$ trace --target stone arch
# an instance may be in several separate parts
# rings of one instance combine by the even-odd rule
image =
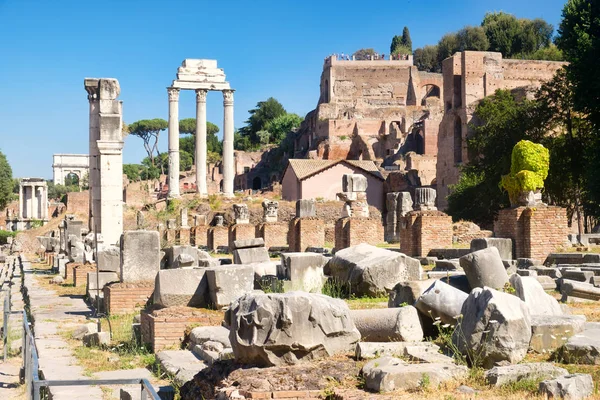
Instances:
[[[69,185],[73,185],[80,186],[81,184],[81,175],[80,171],[76,171],[74,170],[72,171],[65,171],[66,173],[64,177],[64,183],[66,186]]]
[[[462,162],[462,149],[463,145],[462,130],[462,122],[460,117],[456,115],[454,123],[454,131],[453,129],[454,135],[453,139],[454,159],[454,163],[457,164]]]
[[[421,103],[422,106],[425,106],[427,102],[427,99],[430,98],[434,97],[440,99],[441,95],[441,91],[439,86],[435,84],[429,83],[424,85],[423,84],[421,92],[424,94]]]
[[[257,176],[253,178],[252,183],[252,189],[254,190],[258,190],[262,189],[262,181],[260,177],[258,176]]]

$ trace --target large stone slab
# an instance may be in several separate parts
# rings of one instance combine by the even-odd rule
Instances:
[[[208,283],[205,274],[205,269],[192,268],[159,270],[155,278],[154,303],[162,307],[188,306],[191,307],[206,307],[208,303]]]
[[[419,298],[415,304],[415,306],[422,314],[430,317],[435,320],[439,319],[445,324],[456,324],[461,313],[462,307],[469,295],[443,282],[438,280],[433,283]]]
[[[361,339],[365,341],[376,342],[405,341],[419,341],[423,340],[423,332],[417,310],[412,306],[405,306],[405,307],[381,309],[350,310],[350,315],[361,335]]]
[[[559,399],[580,400],[590,397],[594,392],[594,383],[591,374],[569,374],[553,379],[540,382],[539,387],[539,393],[547,398]]]
[[[357,344],[355,352],[356,358],[360,360],[365,359],[372,359],[387,356],[392,356],[401,357],[405,355],[405,351],[407,347],[420,347],[429,351],[439,352],[440,347],[431,342],[366,342],[362,341]]]
[[[536,277],[525,277],[515,274],[510,277],[510,283],[515,290],[515,294],[528,306],[531,315],[559,316],[564,314],[557,300],[546,293]]]
[[[470,248],[472,252],[488,248],[493,247],[497,248],[499,253],[502,260],[513,260],[512,251],[512,239],[508,238],[478,238],[472,240],[470,244]]]
[[[444,382],[465,377],[468,372],[467,367],[450,364],[438,363],[409,364],[399,359],[390,357],[384,357],[367,362],[362,370],[362,375],[365,380],[365,386],[369,389],[378,392],[388,392],[398,390],[413,390],[422,387],[424,376],[427,376],[429,384],[435,387]]]
[[[324,295],[299,292],[280,294],[247,294],[234,301],[225,316],[230,326],[230,340],[236,361],[243,364],[250,364],[262,366],[272,366],[290,364],[317,359],[353,350],[360,338],[360,334],[349,315],[349,310],[344,300],[334,299]]]
[[[192,246],[188,245],[175,245],[165,250],[167,257],[167,268],[182,268],[189,267],[189,268],[198,266],[198,249]]]
[[[200,371],[208,366],[190,351],[184,350],[164,350],[166,351],[161,351],[156,354],[156,359],[163,369],[171,375],[180,386],[191,380]]]
[[[241,239],[233,241],[233,244],[234,250],[237,249],[251,248],[260,247],[265,247],[265,243],[263,238],[259,238]]]
[[[485,286],[497,289],[502,289],[509,279],[505,268],[497,248],[490,247],[485,249],[476,251],[461,257],[459,260],[461,266],[464,270],[467,277],[472,288],[480,288]]]
[[[478,358],[484,367],[491,368],[496,362],[505,361],[515,364],[524,358],[528,349],[531,337],[531,320],[529,310],[526,304],[516,296],[485,287],[486,288],[474,288],[462,307],[462,319],[454,333],[453,340],[460,350],[470,358]]]
[[[255,263],[270,262],[270,258],[267,249],[264,247],[253,247],[249,248],[245,248],[237,249],[233,251],[233,260],[234,264],[248,264]]]
[[[320,293],[323,286],[324,276],[323,267],[325,263],[325,259],[322,254],[312,253],[283,253],[281,256],[281,272],[282,278],[290,281],[290,289],[311,292]]]
[[[325,273],[342,282],[350,284],[352,293],[358,296],[372,296],[385,295],[399,282],[414,280],[420,280],[422,268],[420,262],[401,253],[379,248],[366,244],[361,244],[338,251],[328,263],[325,268]]]
[[[160,268],[160,240],[158,231],[150,231],[138,230],[136,231],[126,231],[122,234],[120,243],[121,257],[120,274],[122,282],[128,282],[151,281],[155,279],[157,273]]]
[[[562,315],[558,316],[536,315],[532,315],[531,319],[532,327],[532,335],[530,343],[530,350],[540,353],[552,351],[562,346],[570,337],[583,331],[585,326],[586,318],[581,315]]]
[[[121,256],[119,247],[111,245],[97,251],[97,264],[100,271],[103,271],[120,273],[120,262]]]
[[[190,336],[190,347],[203,344],[209,341],[221,343],[225,347],[231,347],[230,337],[230,330],[225,327],[221,326],[203,326],[192,329]]]
[[[87,285],[86,289],[90,297],[96,295],[96,291],[98,288],[102,296],[102,290],[106,284],[115,282],[119,282],[119,275],[115,272],[87,272]]]
[[[583,364],[600,365],[600,329],[589,329],[591,330],[586,330],[571,337],[567,342],[559,351],[564,361],[568,363],[579,364]]]
[[[562,296],[561,301],[565,302],[568,297],[573,297],[585,299],[590,300],[600,300],[600,289],[588,283],[574,281],[563,279],[561,282],[560,289]]]
[[[254,288],[254,268],[250,265],[232,265],[206,269],[206,274],[210,296],[211,304],[219,309],[230,305],[231,302],[243,295],[251,292]]]
[[[543,380],[556,378],[568,374],[568,371],[562,368],[557,367],[550,363],[538,362],[540,363],[527,363],[515,365],[503,366],[498,366],[486,371],[485,378],[488,383],[495,386],[500,386],[520,381],[525,379],[530,380]]]

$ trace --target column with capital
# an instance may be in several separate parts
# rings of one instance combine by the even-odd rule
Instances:
[[[196,191],[202,197],[207,196],[207,173],[206,169],[207,161],[207,132],[206,109],[206,102],[207,90],[199,89],[196,92],[196,130],[195,145],[196,177]]]
[[[223,130],[223,173],[223,192],[226,197],[233,197],[235,171],[234,170],[234,125],[233,102],[233,96],[234,90],[223,90],[224,119]]]
[[[24,192],[24,188],[22,184],[20,184],[19,189],[19,214],[18,218],[23,219],[25,215],[25,203]]]
[[[100,206],[100,179],[98,163],[99,155],[97,144],[99,137],[99,112],[99,79],[91,78],[84,80],[84,86],[88,94],[89,108],[89,154],[88,163],[89,171],[88,175],[89,197],[89,206],[88,229],[91,231],[95,230],[94,217],[99,214]],[[64,174],[61,170],[61,181],[64,185]]]
[[[167,88],[169,101],[168,137],[168,158],[169,164],[168,187],[168,198],[176,198],[180,197],[179,180],[179,168],[180,164],[179,145],[179,120],[178,105],[180,89],[171,87]]]

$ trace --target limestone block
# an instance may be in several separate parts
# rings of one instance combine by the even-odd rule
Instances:
[[[254,268],[249,265],[236,265],[232,265],[206,269],[206,274],[211,301],[212,305],[219,309],[230,305],[231,302],[244,295],[253,291],[254,287]]]
[[[451,271],[462,270],[462,269],[458,260],[454,259],[455,260],[436,260],[435,263],[434,271]]]
[[[267,249],[264,247],[252,247],[250,248],[245,248],[235,249],[233,252],[233,260],[234,264],[246,264],[267,262],[271,261]]]
[[[419,261],[400,253],[365,244],[361,244],[338,251],[325,267],[325,273],[342,282],[349,282],[352,292],[358,296],[376,296],[385,294],[400,282],[420,279],[422,268]]]
[[[517,275],[525,277],[537,277],[537,271],[533,270],[517,270],[516,273]]]
[[[119,273],[120,271],[120,251],[119,247],[110,245],[100,250],[98,250],[97,255],[98,259],[97,264],[100,271],[114,272]]]
[[[417,300],[421,295],[426,290],[437,280],[433,279],[401,282],[395,285],[393,289],[389,293],[388,306],[389,308],[398,307],[405,305],[414,305]]]
[[[419,341],[423,340],[423,331],[417,310],[412,306],[405,306],[405,307],[381,309],[351,310],[349,314],[361,335],[361,339],[365,341],[376,342],[403,341]]]
[[[524,379],[531,380],[536,380],[553,379],[568,374],[568,371],[562,368],[557,367],[550,363],[541,362],[537,363],[527,363],[515,365],[501,366],[497,366],[485,372],[485,378],[488,383],[497,387],[511,383],[514,383]]]
[[[233,241],[233,244],[234,250],[237,249],[253,248],[258,247],[264,247],[265,243],[263,238],[251,238],[249,239],[241,239]]]
[[[356,358],[360,360],[365,359],[372,359],[387,356],[395,356],[400,357],[404,356],[406,348],[410,346],[414,347],[418,347],[432,351],[439,352],[440,347],[431,342],[364,342],[362,341],[357,344],[355,352]]]
[[[512,251],[512,239],[508,238],[478,238],[472,240],[470,246],[471,252],[491,247],[497,248],[499,253],[502,260],[513,260]]]
[[[268,261],[264,262],[259,262],[247,264],[242,265],[247,265],[252,267],[254,271],[255,280],[259,280],[261,278],[265,276],[271,276],[275,277],[277,274],[277,265],[275,262]]]
[[[540,382],[539,387],[539,393],[547,398],[565,399],[574,400],[580,400],[585,399],[593,395],[594,391],[594,383],[591,375],[579,373],[580,374],[570,374],[559,377],[555,379],[547,380]]]
[[[467,375],[469,369],[465,366],[459,366],[451,364],[430,363],[416,364],[409,364],[399,359],[391,357],[383,357],[368,362],[362,369],[362,374],[365,380],[365,386],[369,389],[378,392],[386,392],[398,390],[415,390],[422,386],[424,376],[428,376],[429,384],[435,387],[446,381],[463,378]]]
[[[308,200],[303,199],[296,201],[296,218],[316,217],[316,201],[311,199]]]
[[[472,288],[480,288],[485,286],[497,289],[501,289],[509,281],[507,273],[497,248],[490,247],[485,249],[476,251],[460,257],[459,261],[461,266],[464,270],[467,277]]]
[[[83,344],[88,347],[107,346],[110,344],[110,332],[97,332],[93,333],[86,334],[83,338]]]
[[[491,368],[496,362],[505,361],[516,363],[522,360],[526,355],[531,337],[531,319],[527,305],[516,296],[485,287],[473,289],[462,307],[462,320],[455,331],[453,337],[453,341],[464,354],[471,352],[479,357],[482,361],[484,368]]]
[[[320,293],[323,286],[324,277],[323,268],[325,261],[323,255],[315,253],[283,253],[281,256],[282,278],[291,281],[291,290],[298,290],[308,292]]]
[[[198,249],[192,246],[188,245],[175,245],[171,247],[166,249],[167,261],[167,268],[197,267],[199,265],[198,258]]]
[[[190,268],[180,269],[170,269],[158,271],[155,281],[154,300],[154,304],[164,307],[184,306],[193,307],[206,307],[208,303],[208,283],[205,274],[206,269]]]
[[[119,282],[119,275],[115,272],[99,272],[97,275],[96,272],[87,272],[87,292],[94,291],[98,288],[102,290],[105,285],[115,282]]]
[[[88,323],[86,324],[80,325],[79,327],[74,330],[72,334],[72,338],[77,340],[81,340],[88,334],[95,333],[98,331],[97,324],[95,323]]]
[[[568,363],[579,364],[600,365],[600,329],[588,329],[569,338],[567,342],[559,351],[562,358]]]
[[[548,276],[536,276],[537,281],[539,282],[544,290],[555,290],[557,287],[556,281],[550,277]]]
[[[553,351],[562,346],[572,336],[578,334],[584,330],[586,320],[585,316],[579,315],[570,315],[550,316],[532,315],[531,319],[532,327],[532,335],[530,343],[530,350],[541,353]]]
[[[220,266],[221,264],[220,260],[216,258],[213,258],[208,252],[198,249],[197,248],[198,260],[198,266],[201,268],[212,268]]]
[[[574,281],[563,279],[561,282],[560,290],[562,295],[561,301],[566,301],[568,297],[573,297],[586,299],[591,300],[600,300],[600,288],[597,288],[591,284],[587,283]]]
[[[575,281],[590,283],[593,283],[594,272],[588,271],[565,270],[561,272],[562,276],[563,279],[567,279]]]
[[[413,362],[424,363],[454,364],[454,359],[446,355],[440,353],[438,349],[416,345],[412,345],[410,346],[406,346],[405,349],[404,356]]]
[[[443,282],[438,280],[433,283],[418,299],[414,306],[424,315],[435,319],[440,319],[442,323],[455,325],[458,321],[457,318],[461,313],[462,307],[468,296],[469,295]]]
[[[276,366],[314,360],[353,350],[360,339],[360,334],[349,316],[348,306],[343,300],[335,299],[322,295],[299,292],[280,294],[247,294],[234,301],[225,317],[230,327],[230,339],[236,361],[242,364],[251,364],[261,366]]]
[[[225,348],[231,348],[231,344],[229,336],[231,332],[226,327],[220,326],[202,326],[192,329],[190,336],[190,348],[195,345],[201,345],[207,342],[217,342],[221,344]]]
[[[157,273],[160,268],[160,241],[158,231],[151,231],[140,230],[136,231],[126,231],[122,234],[120,243],[121,255],[120,275],[123,282],[151,281],[155,279]]]
[[[343,192],[366,192],[368,184],[367,178],[360,174],[344,174],[342,177],[342,188]]]
[[[515,274],[510,277],[510,283],[515,290],[515,294],[522,300],[525,302],[529,309],[531,315],[541,315],[556,316],[563,315],[562,310],[557,300],[545,292],[542,286],[535,277],[525,277]]]

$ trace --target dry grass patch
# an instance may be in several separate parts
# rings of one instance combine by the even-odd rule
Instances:
[[[41,287],[45,289],[54,291],[59,296],[84,296],[86,293],[86,286],[75,287],[73,283],[52,284],[50,281],[54,276],[48,275],[43,276],[39,275],[34,277],[38,283]]]
[[[353,310],[366,309],[379,309],[388,307],[388,297],[379,297],[375,298],[369,297],[363,297],[359,298],[353,298],[345,300],[349,308]]]

